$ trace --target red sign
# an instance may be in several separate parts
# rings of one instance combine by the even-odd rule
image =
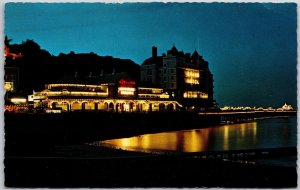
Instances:
[[[134,86],[135,85],[135,81],[127,81],[123,79],[122,79],[120,80],[119,81],[119,85],[122,86]]]

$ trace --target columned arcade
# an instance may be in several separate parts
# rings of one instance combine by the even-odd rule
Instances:
[[[98,111],[121,112],[146,112],[167,111],[175,111],[178,106],[182,106],[176,101],[156,100],[138,100],[116,99],[48,99],[48,108],[53,109],[60,109],[65,112],[88,111]]]

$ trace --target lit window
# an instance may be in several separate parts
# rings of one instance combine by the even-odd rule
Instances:
[[[208,98],[208,94],[198,91],[186,91],[185,93],[184,91],[183,97],[186,98],[197,98],[206,99]]]
[[[123,87],[119,87],[118,89],[118,93],[121,95],[134,95],[135,91],[135,88]]]
[[[192,84],[199,84],[199,76],[200,78],[199,70],[191,69],[184,69],[184,77],[185,83]]]

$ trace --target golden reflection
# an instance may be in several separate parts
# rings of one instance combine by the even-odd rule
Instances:
[[[170,151],[185,152],[192,152],[215,151],[226,150],[243,149],[252,148],[256,146],[257,130],[257,122],[252,123],[238,124],[219,126],[209,128],[190,130],[152,134],[143,135],[135,137],[120,139],[108,140],[103,142],[104,145],[112,146],[112,147],[135,151],[156,152],[166,152]]]
[[[120,139],[120,145],[123,147],[127,147],[131,145],[133,143],[129,141],[133,141],[128,138],[124,138],[126,139]]]
[[[200,136],[198,136],[196,131],[194,130],[189,133],[184,133],[184,137],[185,139],[189,139],[189,143],[184,143],[183,150],[185,152],[198,152],[202,151],[203,147],[201,142],[201,138],[198,137]]]
[[[227,124],[225,127],[224,125],[224,136],[223,141],[224,139],[223,148],[224,150],[228,150],[229,146],[228,143],[228,135],[229,131],[228,133],[229,127]]]
[[[254,122],[253,125],[253,138],[254,142],[256,142],[257,132],[257,122]]]
[[[246,124],[241,124],[241,127],[242,139],[245,135],[246,130],[245,127],[246,129]]]
[[[143,138],[141,138],[142,147],[146,148],[144,149],[149,149],[151,144],[150,145],[150,140],[151,140],[149,135],[145,135]]]
[[[173,132],[174,133],[167,133],[153,134],[143,135],[136,137],[127,138],[121,139],[116,139],[104,141],[104,145],[109,145],[114,147],[123,149],[128,150],[138,150],[151,151],[162,150],[166,151],[168,150],[175,151],[177,150],[176,146],[177,138],[177,134]]]

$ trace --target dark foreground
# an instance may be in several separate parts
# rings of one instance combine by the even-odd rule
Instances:
[[[102,147],[83,145],[72,145],[68,146],[61,146],[56,147],[51,156],[37,157],[38,156],[10,157],[5,157],[5,185],[8,187],[219,187],[263,187],[267,188],[276,187],[297,187],[297,173],[295,167],[285,167],[261,165],[248,162],[246,158],[228,159],[225,161],[216,157],[203,159],[203,154],[183,154],[157,155],[142,153],[130,152]],[[272,151],[274,157],[280,157],[282,152],[289,154],[294,155],[296,150],[292,148]],[[236,156],[239,151],[226,152],[227,156],[234,152]],[[223,153],[219,152],[210,154],[215,156]]]
[[[201,160],[194,158],[162,157],[158,157],[113,158],[108,159],[80,158],[12,158],[5,160],[6,167],[5,172],[6,177],[5,181],[5,185],[9,187],[269,187],[297,187],[296,169],[292,168],[261,166],[246,164],[207,160]]]
[[[133,115],[126,116],[111,114],[86,115],[82,114],[70,114],[65,116],[37,115],[5,115],[5,122],[5,172],[5,186],[10,187],[269,187],[297,187],[297,172],[296,167],[271,166],[229,161],[221,159],[205,159],[192,155],[156,155],[115,150],[102,147],[83,145],[84,143],[99,140],[149,133],[172,130],[177,130],[185,126],[184,128],[205,127],[214,123],[207,120],[195,118],[192,121],[189,115],[173,115],[155,116],[140,115],[138,119]],[[156,123],[163,123],[166,127],[160,128]],[[173,121],[167,120],[175,116]],[[296,151],[292,151],[295,157]],[[181,125],[184,123],[189,125]]]

